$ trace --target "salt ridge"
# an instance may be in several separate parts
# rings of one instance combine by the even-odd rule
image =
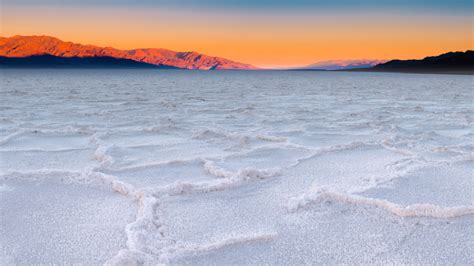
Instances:
[[[292,198],[288,202],[288,209],[290,212],[294,212],[306,206],[313,204],[317,205],[318,204],[335,202],[353,205],[370,206],[382,209],[397,216],[404,217],[422,217],[439,218],[443,219],[459,217],[474,214],[474,206],[445,207],[424,203],[402,206],[395,203],[384,200],[364,197],[355,195],[330,191],[320,188]]]

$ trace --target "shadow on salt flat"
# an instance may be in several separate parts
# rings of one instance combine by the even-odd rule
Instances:
[[[203,244],[208,243],[210,239],[214,239],[230,234],[253,234],[257,232],[274,232],[276,224],[278,223],[278,216],[282,215],[287,211],[282,207],[285,202],[278,194],[274,193],[273,187],[275,179],[269,179],[255,182],[250,185],[244,185],[234,189],[201,194],[180,195],[179,197],[173,197],[165,198],[162,205],[164,222],[167,226],[170,237],[197,244]]]
[[[396,173],[390,166],[405,158],[402,154],[387,150],[379,146],[363,146],[348,150],[331,151],[303,160],[296,166],[283,171],[282,175],[287,175],[291,178],[302,178],[312,180],[313,185],[320,187],[321,186],[333,189],[339,191],[349,191],[366,188],[384,180],[393,177]]]
[[[138,147],[143,146],[166,145],[173,145],[181,143],[186,142],[186,139],[175,135],[167,134],[161,134],[153,132],[131,132],[127,133],[121,133],[109,134],[105,137],[101,138],[108,144],[111,145],[115,145],[121,147]]]
[[[306,149],[290,147],[289,146],[277,147],[267,146],[269,147],[262,147],[249,151],[249,152],[231,155],[215,163],[219,166],[230,171],[236,171],[247,168],[260,169],[278,169],[291,166],[297,163],[298,158],[303,158],[311,155],[311,151]]]
[[[134,219],[136,207],[132,201],[125,197],[109,190],[76,184],[66,184],[48,180],[24,181],[12,180],[5,182],[10,191],[0,191],[0,213],[2,214],[0,230],[2,246],[0,250],[0,261],[16,264],[28,265],[35,264],[71,264],[75,263],[86,264],[101,264],[115,255],[120,249],[125,248],[126,238],[124,230],[125,226]]]
[[[373,131],[369,130],[362,132],[359,130],[353,133],[344,131],[344,134],[340,134],[341,131],[340,128],[338,132],[320,131],[313,131],[292,133],[284,135],[289,139],[291,143],[304,146],[310,148],[320,148],[329,147],[333,145],[337,145],[343,143],[347,143],[357,141],[369,141],[373,139]]]
[[[80,172],[88,168],[93,167],[98,165],[98,162],[94,158],[94,150],[90,149],[84,149],[80,150],[54,151],[0,151],[1,165],[1,172],[23,172],[46,171],[57,171]]]
[[[465,162],[460,162],[449,165],[441,165],[424,167],[395,180],[386,186],[374,188],[362,193],[363,196],[388,200],[388,201],[403,205],[407,205],[419,203],[427,203],[446,207],[463,206],[472,206],[474,203],[474,196],[473,191],[474,181],[473,177],[474,173],[474,161],[467,161]]]
[[[137,188],[146,187],[165,186],[177,182],[196,182],[215,179],[216,177],[206,172],[203,165],[204,163],[199,160],[192,160],[190,161],[178,161],[161,164],[150,165],[146,165],[139,167],[134,167],[121,170],[109,170],[103,171],[104,173],[115,176],[120,180],[132,185]]]
[[[58,151],[78,149],[84,149],[88,147],[89,141],[89,137],[85,135],[69,135],[49,133],[26,133],[24,134],[20,134],[8,140],[7,142],[0,145],[0,151]]]
[[[152,164],[168,163],[173,161],[182,160],[189,160],[210,157],[216,157],[225,156],[230,154],[210,144],[194,141],[190,141],[186,142],[169,145],[144,146],[128,148],[123,148],[114,146],[108,150],[108,154],[114,159],[114,163],[113,167],[139,167]]]

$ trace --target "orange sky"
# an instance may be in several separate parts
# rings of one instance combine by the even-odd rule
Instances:
[[[465,15],[449,15],[363,12],[352,13],[348,12],[300,12],[296,13],[279,11],[264,14],[248,12],[224,12],[210,11],[202,12],[182,11],[174,9],[116,8],[97,8],[93,9],[81,7],[72,8],[11,6],[1,10],[1,36],[24,35],[50,35],[68,41],[127,49],[136,48],[165,48],[181,51],[191,50],[253,64],[262,67],[283,67],[307,65],[318,61],[336,59],[362,59],[421,58],[428,55],[435,55],[449,51],[474,49],[473,18]]]

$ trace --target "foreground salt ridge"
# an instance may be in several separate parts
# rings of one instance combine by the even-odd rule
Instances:
[[[230,245],[251,241],[265,241],[270,240],[277,236],[277,233],[257,233],[250,235],[231,236],[222,240],[202,245],[197,245],[190,243],[184,243],[166,237],[166,226],[160,220],[161,214],[159,210],[161,197],[178,195],[191,192],[206,193],[234,188],[251,178],[256,179],[268,178],[278,176],[276,173],[244,169],[234,173],[220,169],[208,161],[204,161],[203,167],[217,178],[214,182],[194,183],[176,183],[166,187],[137,189],[131,185],[120,181],[116,177],[99,172],[95,169],[82,173],[73,174],[67,181],[89,184],[97,182],[111,187],[113,191],[136,200],[139,206],[136,220],[126,226],[125,230],[127,237],[127,250],[122,250],[113,258],[105,263],[111,265],[133,263],[169,263],[172,258],[221,248]],[[474,207],[467,206],[453,207],[444,207],[427,204],[419,204],[403,206],[387,201],[327,191],[313,186],[312,190],[297,197],[290,198],[288,202],[288,211],[294,212],[307,205],[334,201],[348,204],[372,206],[383,209],[390,213],[402,217],[426,217],[446,219],[474,214]],[[360,147],[360,143],[352,144],[346,145],[338,145],[337,149],[347,149]],[[49,172],[40,171],[35,174],[48,176]],[[320,155],[322,151],[318,152],[302,160]],[[324,152],[333,152],[336,148],[327,148]],[[153,240],[152,245],[148,243],[150,236]],[[102,161],[100,157],[95,160]],[[100,167],[110,166],[107,164]]]
[[[0,175],[0,180],[9,191],[15,191],[15,186],[9,186],[9,181],[58,179],[62,182],[105,187],[134,201],[138,209],[135,219],[123,229],[127,238],[126,249],[119,250],[116,256],[109,259],[105,264],[173,264],[180,258],[235,249],[248,245],[273,244],[287,237],[280,229],[255,227],[242,232],[236,227],[220,233],[205,232],[212,237],[202,241],[175,237],[173,221],[169,219],[168,206],[171,202],[184,198],[196,199],[210,197],[216,200],[225,195],[257,189],[256,196],[281,192],[282,205],[277,205],[277,211],[285,212],[291,217],[302,219],[317,206],[328,211],[339,209],[337,202],[363,212],[366,208],[380,210],[380,219],[391,219],[390,217],[410,218],[430,224],[452,223],[456,224],[472,217],[473,206],[443,206],[419,201],[415,204],[405,204],[358,195],[366,190],[389,184],[420,168],[438,166],[457,167],[457,163],[472,162],[471,146],[464,144],[436,144],[429,147],[427,155],[405,143],[407,138],[398,139],[388,134],[379,139],[341,140],[334,144],[316,145],[306,145],[290,136],[281,137],[272,131],[260,130],[242,133],[237,131],[207,128],[176,134],[198,148],[209,143],[216,146],[224,143],[223,152],[219,154],[199,152],[191,156],[154,158],[143,161],[130,161],[119,152],[128,148],[146,149],[160,144],[142,142],[112,141],[119,134],[143,137],[146,132],[154,134],[169,133],[178,128],[167,125],[160,127],[147,126],[116,129],[97,126],[87,127],[72,127],[59,130],[53,127],[48,129],[26,125],[26,130],[13,129],[0,145],[3,152],[29,153],[27,149],[16,149],[13,142],[21,136],[53,133],[76,134],[88,140],[85,150],[90,150],[90,163],[82,169],[70,170],[39,168],[25,169],[5,168]],[[385,150],[402,157],[384,162],[385,172],[378,176],[359,176],[366,181],[348,186],[340,186],[310,182],[313,186],[301,184],[291,191],[282,190],[266,191],[261,187],[289,181],[289,173],[328,156],[337,156],[345,154],[357,155],[366,148],[369,152]],[[144,185],[132,184],[124,181],[122,173],[128,174],[154,167],[187,165],[195,162],[209,177],[202,181],[187,180]],[[423,133],[412,140],[433,141],[441,136]],[[288,159],[277,154],[273,158],[271,154],[278,150],[298,154]],[[282,163],[272,164],[260,159],[262,154]],[[310,170],[309,174],[325,175],[316,170]],[[247,158],[251,158],[248,163],[240,163]],[[262,201],[268,203],[269,208],[274,205],[270,201]],[[55,153],[48,148],[44,152]],[[363,218],[364,212],[356,217]],[[381,128],[381,134],[388,132]],[[152,153],[146,150],[146,157]],[[252,109],[248,109],[247,113],[252,114]],[[450,158],[444,154],[453,154]]]
[[[135,221],[126,226],[125,231],[127,238],[127,250],[121,250],[116,256],[105,263],[111,265],[133,263],[164,263],[169,262],[169,259],[180,255],[193,254],[199,252],[204,252],[234,244],[252,241],[259,241],[270,240],[276,233],[267,233],[247,235],[231,235],[222,240],[217,240],[204,245],[197,245],[190,243],[181,242],[165,237],[165,225],[160,222],[159,203],[159,198],[166,195],[175,195],[180,194],[184,191],[190,191],[207,192],[216,190],[221,190],[237,185],[251,177],[259,178],[259,173],[254,171],[244,170],[234,174],[227,172],[225,176],[219,173],[215,176],[228,180],[223,183],[219,181],[214,184],[202,184],[196,183],[184,184],[179,184],[166,189],[145,189],[141,190],[135,188],[130,184],[120,181],[116,177],[99,172],[95,168],[83,173],[74,173],[38,171],[34,173],[37,178],[46,177],[52,173],[65,175],[63,182],[75,182],[81,184],[86,184],[103,185],[124,196],[130,197],[137,202],[139,206]],[[1,176],[3,180],[8,176],[15,175],[11,173],[8,175]],[[16,173],[20,179],[25,173]],[[160,239],[160,243],[156,243],[156,239]],[[94,159],[102,161],[100,157]],[[152,245],[147,242],[153,240]]]
[[[312,190],[299,196],[291,198],[288,202],[288,210],[292,212],[311,204],[318,204],[336,202],[357,205],[378,207],[397,216],[404,217],[423,217],[440,218],[442,219],[459,217],[474,214],[474,206],[443,207],[430,204],[423,203],[404,206],[385,200],[364,197],[356,195],[345,194],[336,192],[328,191],[323,188],[313,188]]]
[[[150,166],[174,164],[182,162],[197,161],[202,162],[202,168],[217,179],[205,182],[184,182],[178,181],[163,187],[146,188],[158,194],[167,194],[176,195],[188,192],[207,192],[218,191],[232,188],[241,184],[246,181],[270,178],[280,175],[282,169],[286,169],[294,167],[304,161],[318,156],[355,149],[366,146],[378,146],[401,153],[405,153],[404,152],[386,145],[381,145],[374,142],[353,142],[346,144],[340,144],[318,149],[309,149],[309,154],[304,157],[298,158],[289,164],[283,167],[268,169],[260,169],[248,167],[232,172],[216,165],[215,161],[223,158],[204,159],[199,157],[186,160],[178,160],[164,161],[143,165],[138,165],[130,167],[114,167],[114,158],[107,152],[110,147],[101,138],[107,133],[94,133],[90,138],[90,143],[96,146],[93,159],[100,163],[98,166],[94,166],[85,172],[81,172],[54,170],[14,171],[3,173],[0,177],[7,177],[11,178],[16,176],[29,175],[45,176],[48,174],[56,174],[61,173],[67,176],[79,176],[80,178],[73,177],[69,180],[86,180],[88,175],[95,174],[103,179],[111,182],[115,178],[109,175],[100,172],[104,170],[111,169],[120,171],[131,169],[145,168]],[[381,183],[387,182],[404,175],[409,171],[420,167],[425,163],[436,165],[425,160],[421,160],[417,157],[411,157],[389,166],[394,169],[393,174],[386,177],[377,182],[373,181],[370,185],[352,189],[351,192],[361,192],[373,187]],[[407,162],[416,162],[419,164],[411,167],[403,166],[407,169],[395,169],[398,163],[402,165]],[[240,154],[246,154],[252,151],[246,151]]]
[[[159,194],[155,191],[152,193],[146,190],[137,190],[132,185],[119,181],[115,177],[98,172],[90,172],[85,175],[92,179],[100,181],[111,186],[112,190],[125,196],[131,197],[137,201],[139,206],[136,220],[126,226],[125,230],[127,237],[127,250],[120,250],[117,256],[104,263],[107,265],[119,265],[131,263],[145,263],[149,264],[158,263],[168,263],[170,259],[177,256],[181,256],[218,249],[230,245],[252,241],[266,241],[271,239],[276,236],[276,233],[257,233],[250,235],[229,235],[223,239],[214,241],[204,245],[198,245],[191,243],[182,242],[166,237],[166,226],[161,222],[160,218],[162,215],[159,210],[160,204],[159,200],[164,194],[175,195],[175,189],[170,189],[163,194]],[[204,190],[209,192],[209,187]],[[235,176],[230,176],[229,180]],[[148,243],[150,240],[152,244]]]

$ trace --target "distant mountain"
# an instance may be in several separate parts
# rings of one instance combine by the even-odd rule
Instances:
[[[26,58],[34,56],[38,56],[49,55],[62,58],[80,58],[103,57],[131,60],[138,62],[164,67],[191,69],[210,70],[214,69],[221,70],[229,69],[252,70],[257,69],[256,67],[248,64],[239,63],[228,59],[200,54],[196,52],[177,52],[165,49],[150,48],[146,49],[121,50],[109,47],[101,47],[90,45],[85,45],[69,42],[65,42],[57,38],[46,36],[15,36],[10,38],[0,37],[0,56],[11,58]],[[58,59],[48,58],[43,58],[57,63]],[[81,60],[81,64],[87,61]],[[34,58],[36,61],[40,58]],[[74,60],[67,63],[73,63]]]
[[[134,60],[100,56],[101,57],[61,57],[49,55],[34,55],[36,56],[18,57],[8,57],[0,56],[0,68],[168,68],[173,68],[175,67],[163,66],[159,66],[151,64],[134,61]]]
[[[375,65],[387,62],[387,60],[379,60],[364,59],[360,60],[334,60],[324,61],[318,62],[298,69],[317,70],[341,70],[348,69],[369,68],[375,66]]]
[[[427,57],[420,60],[392,60],[388,62],[374,66],[367,71],[392,72],[403,72],[426,73],[474,73],[474,51],[469,50],[464,52],[451,52],[435,56]]]

